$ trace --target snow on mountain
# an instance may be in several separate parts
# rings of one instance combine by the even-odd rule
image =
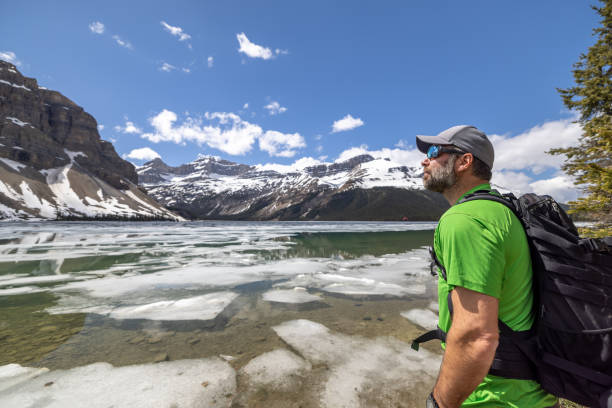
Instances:
[[[136,184],[138,177],[132,164],[120,158],[110,143],[100,139],[95,119],[76,104],[58,92],[39,87],[35,79],[22,76],[13,64],[0,60],[0,219],[117,218],[146,218],[181,219],[148,197]]]
[[[168,166],[159,158],[149,162],[137,169],[140,184],[160,203],[188,217],[204,219],[279,219],[283,220],[332,219],[432,219],[440,215],[445,203],[423,189],[420,168],[406,166],[386,159],[360,155],[340,163],[325,163],[301,166],[264,165],[252,166],[236,163],[210,156],[200,156],[193,162],[177,167]],[[390,200],[406,202],[384,202],[383,196]]]

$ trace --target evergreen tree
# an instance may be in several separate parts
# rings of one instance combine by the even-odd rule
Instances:
[[[565,105],[571,110],[577,110],[580,115],[578,122],[582,124],[584,131],[577,147],[553,149],[549,153],[566,155],[566,160],[562,168],[567,173],[575,177],[575,183],[584,187],[585,196],[572,203],[570,212],[587,215],[601,223],[599,234],[612,235],[612,59],[612,0],[599,0],[603,3],[602,7],[591,6],[602,17],[601,26],[593,29],[593,35],[597,37],[597,42],[589,48],[587,54],[581,54],[579,60],[574,66],[573,74],[576,86],[566,89],[558,89]]]

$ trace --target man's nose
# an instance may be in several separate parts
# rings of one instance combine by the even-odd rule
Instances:
[[[425,158],[421,163],[422,166],[425,167],[428,165],[429,165],[430,161],[429,158]]]

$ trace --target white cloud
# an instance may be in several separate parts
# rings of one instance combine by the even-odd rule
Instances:
[[[404,165],[412,167],[420,167],[420,163],[423,159],[424,155],[416,149],[410,150],[383,148],[379,150],[369,150],[368,146],[364,144],[358,147],[353,147],[341,152],[337,159],[334,161],[337,163],[342,162],[359,155],[368,154],[375,158],[387,158],[401,165]]]
[[[402,139],[400,139],[394,146],[398,148],[405,149],[412,147],[406,140]]]
[[[142,134],[141,137],[155,143],[164,142],[172,142],[178,144],[182,144],[186,142],[193,142],[199,145],[206,145],[232,155],[242,155],[252,150],[254,143],[258,140],[260,149],[267,152],[272,156],[292,157],[297,149],[305,146],[304,139],[298,133],[286,134],[271,130],[264,132],[261,127],[244,120],[234,113],[218,112],[206,112],[203,118],[196,118],[189,116],[181,123],[177,125],[178,117],[174,112],[165,109],[148,121],[155,131]],[[204,121],[210,122],[205,125]]]
[[[125,159],[127,158],[137,160],[143,160],[150,161],[156,158],[161,158],[161,156],[155,151],[148,147],[141,148],[132,150],[129,154],[121,156]]]
[[[245,103],[243,106],[243,109],[248,109],[249,107],[249,103]]]
[[[112,37],[116,42],[120,46],[131,50],[133,48],[132,44],[128,41],[123,40],[117,35],[113,35]]]
[[[0,59],[9,62],[18,67],[21,66],[21,61],[18,60],[15,53],[11,51],[4,51],[0,52]]]
[[[579,191],[575,186],[573,180],[568,175],[562,174],[549,179],[541,180],[530,183],[530,187],[534,193],[543,195],[544,194],[552,196],[556,200],[563,203],[570,201],[576,200],[579,195]]]
[[[105,30],[105,28],[104,24],[98,21],[97,21],[90,23],[89,26],[88,26],[91,32],[97,34],[103,34]]]
[[[114,127],[115,132],[120,132],[126,134],[139,134],[143,133],[141,129],[135,126],[133,122],[126,120],[125,125],[126,126],[120,126],[118,125]]]
[[[334,122],[332,126],[332,133],[350,130],[364,125],[364,122],[359,118],[353,118],[349,113],[345,117]]]
[[[315,135],[315,140],[317,140],[317,141],[322,139],[322,135],[320,134]]]
[[[240,45],[239,52],[243,53],[249,57],[254,58],[261,58],[265,60],[271,59],[274,55],[270,48],[267,48],[250,42],[246,35],[244,33],[240,33],[236,35],[238,41]]]
[[[214,58],[213,56],[209,56],[207,59],[207,64],[209,68],[212,68],[214,64]]]
[[[277,48],[275,51],[276,54],[279,55],[287,55],[289,53],[288,50],[284,50],[280,49]]]
[[[290,134],[286,134],[276,131],[267,131],[259,137],[259,148],[264,151],[268,152],[269,156],[286,157],[293,157],[296,153],[295,149],[302,148],[306,146],[304,139],[299,133]]]
[[[179,37],[179,41],[185,41],[191,39],[190,35],[184,32],[182,28],[177,26],[172,26],[168,24],[164,21],[160,21],[161,24],[167,32],[169,32],[171,35]]]
[[[495,149],[494,170],[530,170],[537,174],[549,169],[558,169],[564,160],[564,156],[553,156],[545,153],[552,148],[559,147],[569,147],[577,144],[579,138],[582,134],[582,129],[579,123],[572,123],[574,119],[564,119],[556,121],[551,121],[534,127],[516,136],[500,135],[491,135],[490,137]]]
[[[162,66],[158,69],[165,72],[169,72],[176,69],[176,67],[168,63],[164,62],[163,62]]]
[[[205,119],[219,123],[215,126],[201,124],[202,120],[189,117],[180,125],[174,125],[178,118],[174,112],[165,109],[149,120],[155,131],[151,133],[146,133],[141,136],[155,143],[166,141],[170,141],[178,144],[187,141],[194,142],[200,145],[204,144],[232,155],[241,155],[250,151],[255,141],[263,132],[261,127],[242,120],[239,116],[232,113],[205,113]]]
[[[104,130],[105,126],[101,124],[97,125],[98,132],[99,131],[100,131]]]
[[[317,147],[316,145],[315,151],[316,149],[317,153],[321,153],[323,151],[323,147],[322,145],[318,145]]]
[[[286,107],[282,107],[277,101],[274,101],[269,104],[263,107],[268,110],[270,115],[275,115],[283,113],[288,110],[287,109]]]
[[[559,171],[551,178],[536,180],[524,172],[518,171],[493,171],[492,183],[496,187],[501,187],[501,191],[512,191],[516,196],[527,193],[535,193],[541,195],[549,195],[559,202],[564,203],[576,199],[580,194],[580,190],[575,186],[571,177]]]
[[[182,71],[186,73],[190,73],[192,71],[188,68],[182,68]]]

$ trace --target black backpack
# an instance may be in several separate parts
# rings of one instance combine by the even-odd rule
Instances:
[[[612,408],[612,236],[602,239],[580,238],[574,224],[559,204],[549,196],[526,194],[518,198],[511,194],[495,195],[485,189],[468,195],[458,203],[483,199],[499,202],[512,210],[524,226],[530,247],[534,277],[534,303],[536,319],[528,335],[524,332],[514,332],[500,321],[500,345],[490,373],[512,378],[535,378],[549,393],[583,405]],[[518,361],[508,361],[500,347],[520,350],[522,364],[517,365]],[[439,328],[435,334],[427,333],[414,341],[418,343],[429,339],[444,337]],[[504,375],[504,366],[520,368],[508,371],[509,375]],[[525,360],[531,368],[524,366]],[[517,360],[515,355],[509,360]]]

